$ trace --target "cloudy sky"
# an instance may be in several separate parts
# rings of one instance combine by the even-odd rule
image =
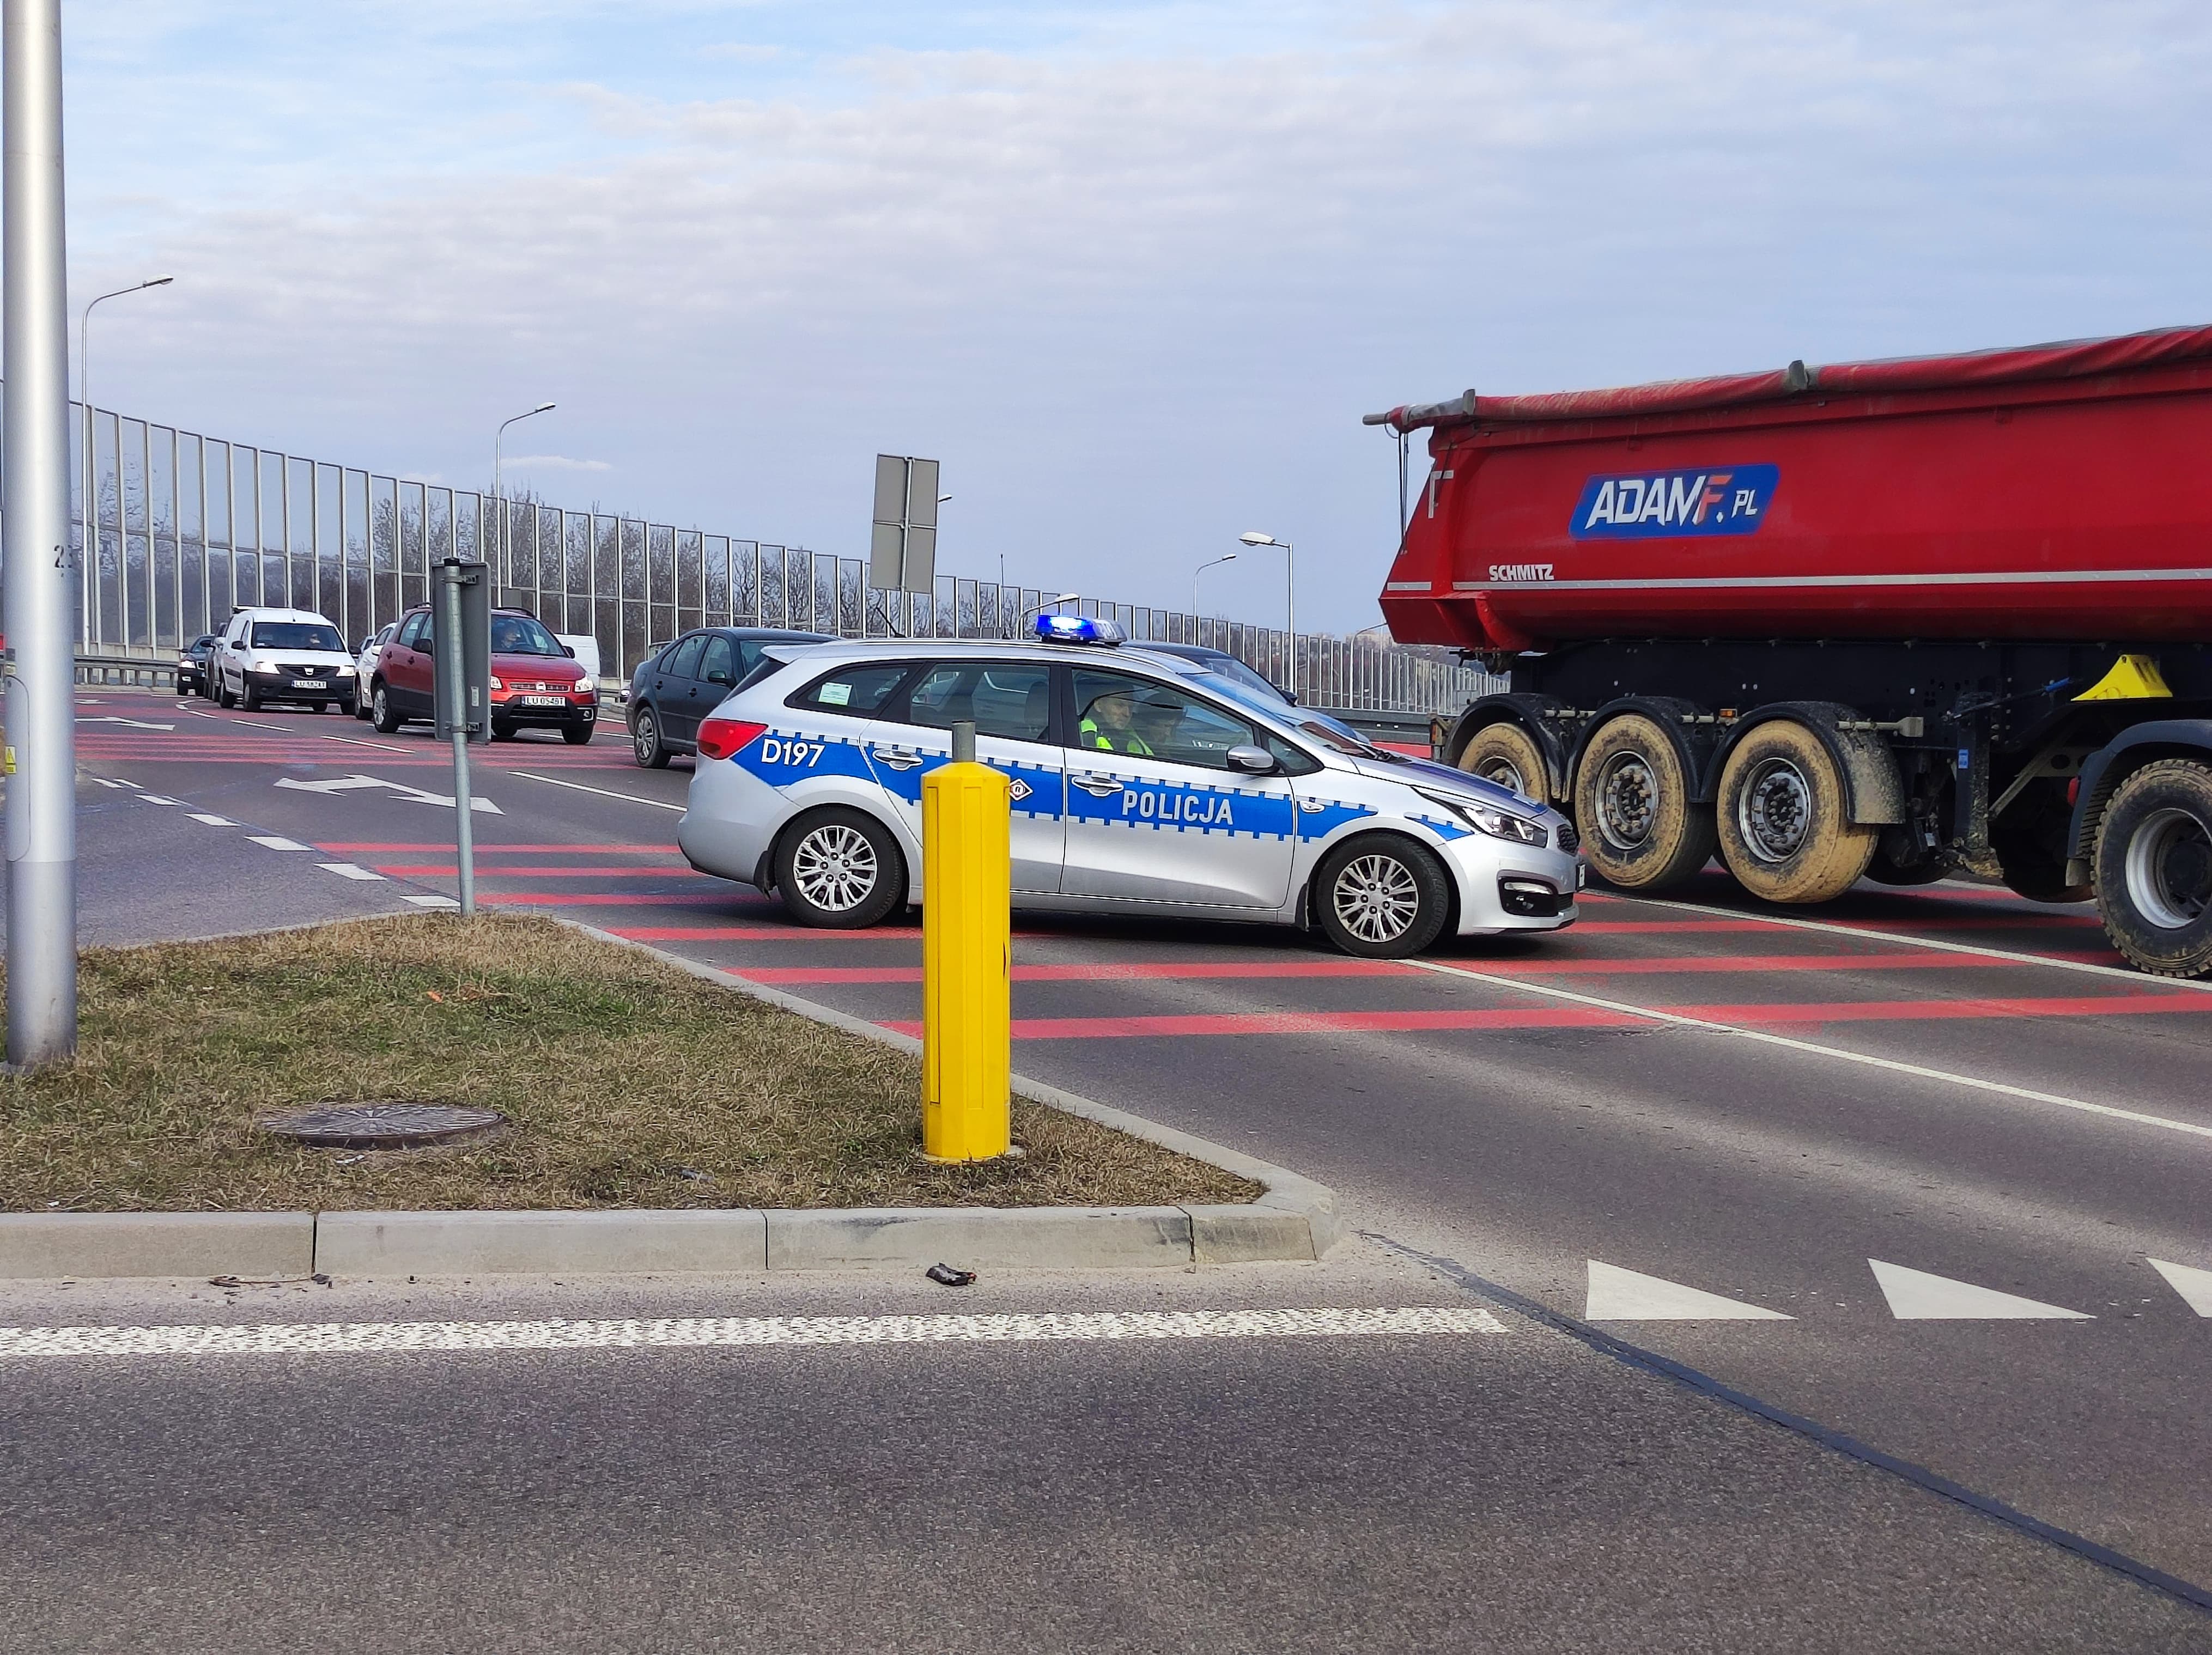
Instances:
[[[1369,622],[1394,537],[1395,461],[1361,413],[1462,391],[1516,391],[2077,336],[2212,318],[2212,8],[2149,0],[1571,0],[1320,5],[1294,0],[939,6],[740,0],[64,0],[73,296],[172,270],[176,285],[102,307],[95,385],[103,404],[325,459],[482,488],[499,419],[548,397],[562,406],[509,437],[544,497],[856,555],[865,549],[873,453],[940,457],[950,494],[941,569],[1183,607],[1194,567],[1253,527],[1297,541],[1302,621],[1348,630]],[[1280,616],[1281,567],[1251,553],[1206,577],[1206,607],[1261,620]]]

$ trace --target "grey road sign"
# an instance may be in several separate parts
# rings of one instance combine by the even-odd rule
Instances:
[[[447,741],[459,733],[477,743],[489,742],[489,585],[484,563],[446,560],[434,566],[434,573],[440,591],[434,607],[433,646],[436,737]],[[463,647],[458,660],[453,654],[452,617],[458,614]],[[450,585],[459,591],[459,610],[444,589]],[[459,673],[459,694],[455,694],[453,674]]]
[[[933,593],[940,464],[933,459],[879,454],[877,458],[869,575],[871,584],[880,590]]]

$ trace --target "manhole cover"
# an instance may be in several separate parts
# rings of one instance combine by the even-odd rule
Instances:
[[[487,1109],[425,1103],[376,1102],[362,1104],[326,1103],[275,1112],[261,1117],[258,1125],[270,1134],[312,1146],[361,1149],[405,1149],[450,1143],[484,1134],[505,1124],[505,1116]]]

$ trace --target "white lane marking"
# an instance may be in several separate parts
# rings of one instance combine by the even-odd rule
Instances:
[[[116,724],[141,729],[169,731],[175,730],[174,723],[152,723],[115,715],[90,718],[79,715],[76,721],[79,724]]]
[[[437,794],[397,782],[356,773],[351,776],[320,781],[304,781],[288,777],[276,779],[273,784],[276,788],[328,794],[365,789],[386,789],[418,803],[450,809],[455,806],[454,796]],[[474,812],[504,814],[501,808],[487,797],[471,796],[471,809]]]
[[[249,841],[278,852],[307,852],[316,848],[284,837],[266,835],[248,835]]]
[[[181,806],[185,802],[171,797],[147,793],[141,793],[137,796],[143,802],[161,806]]]
[[[387,751],[410,752],[421,749],[400,744],[372,741],[365,738],[338,735],[296,724],[226,716],[220,713],[193,710],[192,716],[219,720],[227,724],[272,730],[351,744],[368,746]]]
[[[2150,1258],[2148,1261],[2199,1317],[2212,1318],[2212,1270]]]
[[[385,879],[383,876],[349,862],[333,862],[316,864],[322,869],[353,881],[380,882]]]
[[[240,825],[215,814],[198,812],[190,812],[189,819],[213,827],[234,828]]]
[[[402,900],[414,905],[428,908],[458,909],[460,905],[457,900],[435,894],[410,894],[402,893]]]
[[[1586,1261],[1589,1273],[1584,1320],[1664,1320],[1680,1319],[1793,1320],[1784,1313],[1592,1259]]]
[[[87,778],[94,783],[106,788],[113,789],[126,787],[127,784],[119,781],[95,776]]]
[[[2012,1098],[2212,1139],[2212,1126],[2052,1094],[1756,1029],[1662,1010],[1430,961],[1407,959],[1398,963],[1443,974],[1467,978],[1503,989],[1519,989],[1534,994],[1669,1024]]]
[[[1868,1259],[1893,1316],[1899,1319],[2095,1319],[2085,1313],[1876,1259]]]
[[[507,773],[518,777],[610,798],[679,812],[686,810],[688,807],[684,804],[667,803],[518,770]]]
[[[841,1317],[681,1318],[649,1319],[0,1328],[0,1357],[91,1357],[289,1354],[368,1355],[392,1353],[1075,1341],[1151,1340],[1505,1333],[1508,1329],[1492,1312],[1480,1307],[1425,1307]]]
[[[2157,978],[2126,967],[2080,961],[2060,960],[2022,951],[1937,940],[1907,932],[1877,930],[1834,922],[1783,916],[1674,900],[1636,897],[1626,899],[1656,906],[1730,918],[1747,918],[1778,926],[1889,942],[1916,948],[2118,979],[2136,984],[2212,993],[2212,981]]]

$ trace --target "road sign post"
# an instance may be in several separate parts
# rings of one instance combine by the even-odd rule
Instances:
[[[8,919],[6,1061],[18,1069],[70,1059],[76,1050],[76,851],[75,834],[74,647],[79,559],[71,544],[59,0],[6,0],[0,16],[0,126],[4,126],[0,286],[4,286],[4,573],[6,740],[15,761],[6,804]]]
[[[467,749],[469,742],[489,740],[489,579],[485,564],[447,558],[434,567],[438,598],[433,629],[434,693],[437,737],[452,742],[459,886],[461,911],[465,918],[475,914],[472,811]]]
[[[952,761],[927,773],[921,783],[924,872],[923,1154],[933,1161],[970,1161],[1005,1155],[1010,1146],[1010,784],[1005,773],[975,761],[975,724],[961,721],[952,725]]]

